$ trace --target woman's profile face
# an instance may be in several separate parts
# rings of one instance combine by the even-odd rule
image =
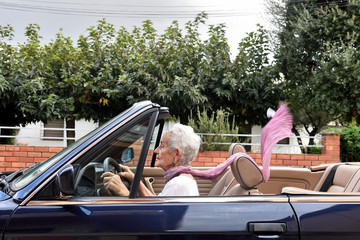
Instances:
[[[168,147],[168,141],[170,137],[170,133],[165,133],[162,138],[160,142],[160,144],[155,150],[156,157],[156,161],[155,166],[158,167],[162,168],[165,171],[172,167],[174,167],[175,164],[174,163],[176,152],[176,150],[171,151]]]

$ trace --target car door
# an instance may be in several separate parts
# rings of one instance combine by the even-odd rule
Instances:
[[[295,216],[286,196],[260,196],[212,197],[186,197],[166,198],[154,197],[129,199],[128,197],[80,197],[63,201],[51,200],[33,200],[24,206],[20,206],[13,215],[7,227],[4,239],[82,239],[86,238],[95,239],[217,239],[298,239],[298,225]]]
[[[329,240],[334,239],[340,239],[344,240],[359,239],[360,233],[360,195],[356,194],[334,194],[332,195],[326,194],[316,195],[289,195],[291,203],[298,217],[301,236],[301,240],[308,240],[317,239],[315,240],[325,239]]]

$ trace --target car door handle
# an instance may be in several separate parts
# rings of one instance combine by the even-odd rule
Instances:
[[[248,231],[257,235],[279,235],[287,231],[286,223],[268,222],[258,222],[254,223],[248,223]]]

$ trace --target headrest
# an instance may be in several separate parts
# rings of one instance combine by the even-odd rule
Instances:
[[[246,157],[237,157],[231,165],[231,169],[233,174],[235,178],[242,187],[246,189],[252,189],[256,187],[258,185],[263,182],[263,175],[257,164],[248,158]]]
[[[230,147],[229,148],[229,157],[230,157],[234,154],[240,152],[246,153],[246,151],[243,146],[239,143],[232,143]]]

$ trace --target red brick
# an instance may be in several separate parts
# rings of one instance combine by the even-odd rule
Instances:
[[[49,147],[42,147],[36,146],[34,150],[36,152],[49,152]]]
[[[229,153],[227,151],[224,151],[220,152],[221,156],[222,157],[227,159],[229,157]]]
[[[284,166],[297,166],[298,164],[297,160],[284,160]]]
[[[41,162],[47,160],[47,158],[39,158],[41,157],[37,158],[35,156],[34,161],[35,162]]]
[[[254,159],[260,159],[261,158],[261,154],[259,153],[250,153],[249,155]]]
[[[207,157],[212,157],[212,158],[216,157],[220,157],[221,155],[219,151],[208,151],[207,153]]]
[[[292,154],[291,157],[292,160],[304,160],[305,159],[305,155],[301,154]]]
[[[325,161],[325,163],[331,163],[329,164],[333,163],[337,163],[341,161],[339,160],[333,160],[331,161]]]
[[[192,166],[196,167],[199,166],[204,166],[204,163],[194,162],[192,162],[191,165]]]
[[[9,151],[3,151],[5,152],[0,152],[0,156],[13,156],[13,152]]]
[[[0,172],[5,172],[6,170],[6,168],[0,168]]]
[[[64,149],[63,147],[49,147],[48,151],[50,152],[57,153]]]
[[[12,162],[12,167],[22,168],[26,166],[26,164],[21,162],[14,162],[13,164]]]
[[[311,165],[311,161],[309,161],[299,160],[298,162],[298,166],[310,166]]]
[[[271,160],[271,165],[275,165],[282,166],[283,164],[283,160]]]
[[[290,155],[288,154],[276,154],[276,159],[288,160],[291,159]]]
[[[327,146],[325,147],[333,145],[334,146],[340,145],[340,142],[336,140],[328,140],[324,142],[323,145]]]
[[[21,146],[20,149],[20,151],[25,152],[30,152],[34,151],[34,147],[30,146]]]
[[[27,152],[15,152],[14,151],[13,156],[26,157],[27,156]]]
[[[330,151],[331,151],[335,148],[334,147],[333,145],[327,145],[325,148],[327,152]]]
[[[216,163],[210,162],[206,162],[205,161],[204,166],[216,166]]]
[[[205,152],[198,152],[198,155],[196,156],[201,157],[205,157],[207,153]]]
[[[261,166],[262,162],[261,160],[255,160],[256,163],[260,166]]]
[[[211,158],[205,157],[199,157],[198,161],[201,162],[211,162]]]
[[[54,154],[55,153],[43,152],[42,152],[41,156],[45,158],[49,158],[53,156]],[[151,161],[152,157],[153,156],[147,156],[146,160]]]
[[[0,157],[0,162],[1,162],[5,161],[5,157]]]
[[[332,161],[334,159],[333,156],[324,155],[320,155],[319,158],[319,160],[324,161]]]
[[[16,171],[20,169],[21,168],[8,167],[4,169],[6,170],[4,171],[10,171],[8,172],[12,171]]]
[[[0,167],[11,167],[12,163],[10,162],[0,162]]]
[[[41,157],[41,152],[28,152],[28,157]]]
[[[319,156],[321,155],[305,155],[305,160],[314,161],[315,161],[319,160]]]
[[[32,163],[34,162],[34,158],[30,157],[23,157],[22,158],[21,157],[19,161],[21,162]]]
[[[226,159],[224,158],[214,158],[213,157],[212,162],[217,163],[221,163],[226,161]]]
[[[0,151],[5,151],[6,147],[6,145],[0,145]]]
[[[6,160],[6,162],[18,162],[20,158],[18,157],[7,157]]]
[[[4,151],[10,151],[15,152],[16,151],[20,151],[20,147],[18,146],[6,146],[6,150]]]

